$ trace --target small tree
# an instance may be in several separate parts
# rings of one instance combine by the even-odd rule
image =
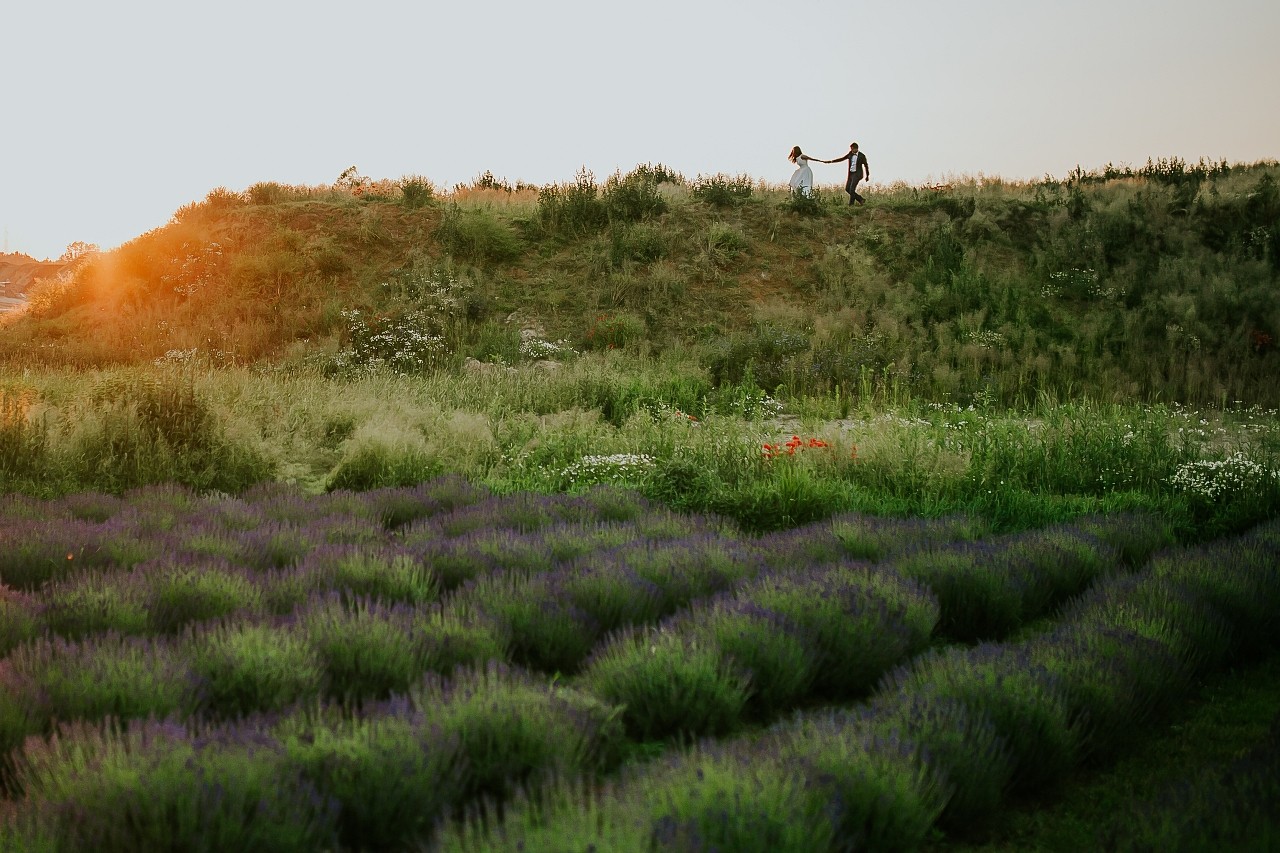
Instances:
[[[66,249],[58,259],[59,262],[65,263],[69,263],[82,257],[94,255],[100,252],[100,247],[96,244],[80,241],[76,241],[69,244]]]

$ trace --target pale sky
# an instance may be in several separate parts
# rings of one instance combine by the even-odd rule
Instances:
[[[793,144],[824,160],[843,154],[855,140],[869,157],[873,184],[979,175],[1026,179],[1169,157],[1250,162],[1280,158],[1280,3],[1275,0],[1076,0],[1070,3],[1041,0],[819,0],[790,4],[752,0],[471,0],[464,2],[237,0],[200,4],[173,0],[0,0],[0,249],[53,259],[75,240],[112,248],[167,222],[175,211],[219,186],[238,191],[263,181],[305,185],[329,185],[350,165],[373,179],[422,174],[444,189],[484,173],[540,185],[570,181],[583,166],[600,180],[643,163],[662,163],[690,178],[722,172],[784,183],[793,169],[785,157]],[[817,166],[818,184],[843,182],[842,166]]]

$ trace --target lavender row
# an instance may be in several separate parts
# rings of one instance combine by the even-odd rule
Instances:
[[[29,741],[16,773],[17,797],[0,816],[0,844],[4,849],[125,852],[152,849],[306,851],[329,849],[393,850],[425,836],[448,812],[470,802],[500,798],[549,774],[595,772],[617,763],[623,738],[616,710],[586,694],[496,664],[461,670],[449,681],[428,677],[402,697],[367,705],[356,713],[331,705],[300,706],[283,713],[210,726],[151,720],[115,725],[73,724],[61,727],[48,741]]]
[[[1140,573],[1107,579],[1068,605],[1057,627],[1025,642],[930,651],[888,675],[866,705],[800,714],[756,738],[709,743],[604,785],[565,778],[530,793],[497,819],[480,813],[449,825],[439,838],[438,849],[457,851],[635,849],[802,851],[854,849],[917,850],[937,828],[956,834],[974,830],[1009,796],[1053,786],[1084,757],[1105,755],[1115,744],[1135,735],[1154,714],[1188,692],[1196,677],[1280,638],[1280,625],[1272,616],[1280,601],[1280,523],[1273,522],[1240,537],[1198,549],[1162,552]]]
[[[1079,594],[1100,578],[1115,575],[1124,567],[1121,550],[1108,542],[1104,535],[1118,530],[1133,537],[1133,527],[1145,523],[1151,550],[1168,541],[1166,529],[1151,519],[1115,519],[1108,528],[1093,525],[1102,535],[1073,526],[1060,526],[989,538],[978,542],[944,543],[918,546],[890,561],[894,571],[927,585],[939,598],[942,614],[939,631],[943,636],[964,642],[1001,639],[1031,621],[1046,616],[1072,596]]]
[[[164,555],[222,558],[246,568],[266,569],[288,565],[310,550],[323,544],[389,542],[395,529],[420,519],[442,514],[492,497],[459,478],[445,478],[412,488],[308,496],[295,489],[278,485],[258,487],[239,497],[203,498],[179,487],[153,487],[119,495],[82,494],[45,502],[19,496],[5,497],[0,507],[0,585],[32,592],[48,582],[92,570],[112,571],[129,568]]]
[[[497,626],[480,618],[463,618],[434,606],[417,607],[320,593],[289,616],[214,621],[192,626],[173,637],[133,637],[112,632],[77,641],[46,637],[19,647],[0,663],[0,756],[5,756],[28,736],[46,734],[60,722],[176,716],[190,719],[229,718],[327,698],[355,703],[403,692],[429,672],[448,673],[460,665],[500,661],[506,658],[507,641]],[[0,786],[8,774],[0,758]]]
[[[846,699],[866,693],[885,671],[925,648],[939,616],[936,600],[921,586],[865,564],[845,563],[801,571],[768,573],[738,585],[733,592],[701,601],[654,626],[630,626],[613,635],[588,658],[579,682],[605,700],[622,705],[629,734],[639,740],[685,736],[716,736],[735,730],[746,720],[767,721],[805,701]]]

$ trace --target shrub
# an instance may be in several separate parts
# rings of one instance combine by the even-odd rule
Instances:
[[[223,424],[204,395],[188,380],[153,374],[116,376],[99,384],[91,393],[97,416],[83,421],[76,435],[74,451],[78,477],[112,491],[163,482],[177,482],[197,489],[233,492],[270,477],[273,465],[258,449],[227,438]]]
[[[968,541],[980,538],[988,532],[983,521],[963,514],[934,519],[912,518],[887,518],[861,514],[842,514],[831,518],[830,528],[844,555],[852,559],[876,561],[887,559],[927,544],[943,545],[955,541]]]
[[[959,834],[971,834],[995,814],[1013,775],[1014,760],[1003,737],[987,713],[952,696],[942,695],[927,688],[874,701],[861,712],[835,711],[840,724],[876,733],[882,737],[900,736],[916,746],[921,761],[938,773],[940,786],[949,794],[937,822],[944,828]]]
[[[649,827],[651,841],[642,849],[759,851],[763,853],[836,849],[844,827],[839,826],[839,806],[827,797],[829,776],[807,776],[804,769],[788,756],[731,746],[704,746],[654,769],[620,790],[617,796],[627,815],[640,819]]]
[[[1030,654],[1034,663],[1044,667],[1060,679],[1065,689],[1072,716],[1078,721],[1082,754],[1104,756],[1142,730],[1151,715],[1188,687],[1185,666],[1165,645],[1132,629],[1112,628],[1099,624],[1063,625],[1030,644]]]
[[[583,348],[589,350],[620,349],[645,339],[648,331],[644,320],[636,315],[624,312],[618,312],[611,314],[599,314],[590,322],[582,340]]]
[[[755,181],[748,175],[742,174],[733,177],[720,173],[708,176],[698,175],[691,187],[691,195],[696,199],[715,207],[739,207],[751,197]]]
[[[887,702],[903,702],[922,693],[961,702],[975,714],[988,716],[1000,736],[1004,738],[1015,762],[1011,785],[1026,791],[1060,782],[1076,759],[1079,732],[1072,723],[1065,687],[1047,669],[1033,665],[1026,650],[987,645],[966,649],[953,649],[925,654],[886,677],[877,696]]]
[[[493,663],[483,667],[459,670],[448,683],[430,677],[410,693],[414,705],[432,725],[438,725],[447,737],[456,737],[465,760],[464,800],[484,795],[506,798],[519,784],[555,771],[578,773],[611,766],[617,761],[623,734],[616,709],[578,690],[546,683],[522,671]]]
[[[313,529],[301,527],[291,523],[265,522],[239,535],[243,548],[242,552],[244,565],[248,568],[260,571],[294,565],[319,545],[320,538]]]
[[[48,425],[43,421],[32,421],[30,411],[39,396],[30,388],[0,386],[0,484],[6,485],[20,482],[44,470],[46,456],[49,448]]]
[[[810,349],[810,335],[806,332],[786,329],[766,324],[749,331],[728,336],[718,343],[709,361],[709,368],[713,384],[717,387],[747,383],[749,379],[761,388],[772,389],[785,383],[790,370],[791,360]]]
[[[343,311],[349,348],[335,364],[337,369],[375,370],[385,368],[400,375],[416,375],[444,363],[449,355],[449,345],[444,336],[438,313],[410,306],[396,306],[387,312],[367,317],[356,308]]]
[[[481,265],[505,263],[515,260],[523,254],[524,248],[519,236],[511,226],[483,210],[462,210],[452,204],[445,212],[435,234],[436,238],[445,249],[455,256]]]
[[[417,209],[428,205],[434,200],[436,188],[431,180],[421,176],[414,175],[404,177],[400,180],[399,185],[401,192],[401,202],[406,208]]]
[[[788,619],[751,601],[749,597],[719,598],[680,614],[668,623],[671,630],[693,639],[699,644],[718,649],[726,662],[749,677],[748,714],[757,719],[769,719],[790,708],[808,694],[815,676],[814,665],[816,661],[800,629]]]
[[[1280,508],[1280,471],[1249,458],[1243,453],[1238,451],[1220,460],[1202,460],[1181,464],[1170,479],[1171,485],[1190,499],[1202,526],[1210,533],[1233,532],[1263,519]]]
[[[523,575],[541,574],[551,570],[557,563],[542,534],[521,535],[508,529],[480,530],[449,538],[442,536],[438,528],[433,525],[409,529],[405,534],[405,546],[419,563],[437,579],[442,591],[452,591],[468,581],[505,569]]]
[[[116,631],[122,634],[145,634],[150,624],[144,592],[141,586],[113,573],[82,573],[66,581],[55,581],[45,588],[42,596],[45,602],[44,620],[52,633],[70,639],[79,639],[99,632]]]
[[[518,664],[551,673],[576,671],[600,635],[599,625],[591,616],[575,606],[564,592],[559,578],[538,576],[530,578],[509,571],[484,577],[462,588],[446,605],[452,612],[468,612],[473,608],[493,620],[508,641],[511,659]]]
[[[617,226],[611,231],[610,260],[614,266],[619,266],[628,261],[639,263],[650,263],[667,255],[669,250],[663,232],[654,227],[643,225]]]
[[[1157,551],[1174,544],[1174,537],[1169,521],[1153,514],[1141,513],[1118,513],[1109,515],[1098,515],[1076,518],[1071,525],[1085,533],[1096,536],[1115,550],[1121,564],[1133,568],[1143,565]]]
[[[274,728],[292,762],[325,798],[331,798],[338,807],[338,836],[345,849],[402,849],[429,831],[450,807],[459,805],[464,771],[460,765],[458,739],[429,724],[423,713],[403,699],[368,706],[354,717],[334,708],[288,718]]]
[[[599,556],[600,564],[617,563],[640,578],[653,584],[660,591],[662,613],[670,613],[694,600],[728,590],[739,581],[756,576],[764,567],[759,555],[738,543],[717,534],[705,533],[667,541],[651,540],[625,545]]]
[[[746,673],[730,661],[715,646],[678,633],[669,627],[657,628],[625,628],[599,648],[585,664],[582,685],[606,701],[620,705],[628,733],[635,739],[648,740],[686,735],[697,737],[722,735],[739,727],[751,687]]]
[[[99,720],[109,717],[124,719],[164,716],[178,711],[192,698],[194,685],[189,667],[169,645],[150,639],[107,633],[77,642],[41,639],[14,651],[7,661],[35,693],[26,695],[27,708],[38,711],[34,719]]]
[[[72,522],[60,519],[38,522],[20,519],[4,523],[6,546],[0,550],[0,583],[17,590],[34,590],[52,580],[67,577],[83,566],[88,569],[94,566],[100,527],[90,522]]]
[[[102,851],[106,853],[161,849],[311,851],[332,846],[335,815],[332,806],[293,768],[279,745],[271,739],[235,730],[218,730],[193,738],[175,723],[150,721],[131,725],[118,732],[112,727],[71,726],[63,729],[47,743],[29,741],[19,782],[25,793],[23,808],[37,814],[36,825],[56,839],[59,849]]]
[[[318,654],[304,636],[284,628],[275,628],[266,624],[241,623],[216,625],[188,631],[185,644],[194,670],[200,678],[199,709],[221,716],[236,716],[258,711],[278,710],[296,702],[318,698],[324,685],[325,670]]]
[[[427,670],[427,639],[416,627],[413,611],[403,606],[388,606],[366,599],[345,599],[335,594],[316,598],[307,608],[296,614],[301,632],[315,652],[324,670],[328,693],[332,697],[348,700],[386,697],[393,693],[403,693]]]
[[[814,690],[826,698],[846,698],[864,693],[888,670],[925,646],[938,618],[938,606],[932,596],[916,584],[887,573],[878,573],[857,565],[847,564],[788,574],[769,574],[738,589],[738,598],[780,615],[796,626],[810,658]]]
[[[465,816],[442,826],[437,841],[441,850],[502,853],[519,850],[535,853],[564,853],[569,850],[644,850],[653,847],[653,831],[640,806],[623,802],[615,791],[616,785],[592,778],[581,779],[561,774],[552,774],[535,790],[524,789],[516,793],[500,816],[481,809],[469,810]]]
[[[423,563],[417,554],[397,545],[337,545],[323,546],[307,553],[298,563],[299,573],[306,577],[308,586],[315,591],[334,591],[349,600],[367,597],[387,602],[418,604],[434,601],[438,597],[439,583],[432,567]]]
[[[352,442],[326,480],[325,485],[326,490],[360,490],[391,487],[403,487],[439,477],[443,473],[441,460],[430,452],[418,438],[385,440],[377,436],[365,436]]]
[[[607,207],[599,197],[594,177],[589,171],[583,170],[577,174],[574,183],[548,186],[540,189],[538,201],[538,222],[543,232],[551,236],[566,237],[583,236],[597,232],[607,224],[609,216]]]
[[[1119,554],[1099,538],[1071,527],[1056,526],[1016,535],[1001,543],[1013,558],[1025,561],[1025,573],[1021,579],[1025,589],[1023,609],[1029,616],[1038,616],[1085,590],[1096,580],[1116,570],[1119,562]]]
[[[35,636],[45,622],[44,608],[33,597],[0,585],[0,660],[18,646]]]
[[[1020,626],[1034,612],[1028,600],[1030,565],[1007,550],[987,543],[953,545],[940,548],[924,548],[895,560],[892,568],[903,576],[915,579],[926,586],[937,596],[941,613],[939,630],[943,635],[963,641],[1002,638]]]
[[[183,561],[162,559],[139,568],[137,583],[145,588],[145,600],[151,627],[158,632],[173,633],[189,624],[239,614],[250,615],[264,612],[264,603],[260,587],[253,576],[224,562],[207,560]]]
[[[662,593],[652,582],[645,581],[618,562],[584,559],[556,573],[556,586],[576,608],[590,617],[600,633],[608,633],[627,625],[656,621],[662,614]]]
[[[804,217],[825,217],[829,212],[821,191],[815,188],[808,193],[792,191],[784,202],[780,205],[783,210]]]
[[[456,474],[440,477],[408,487],[381,488],[366,492],[362,495],[389,531],[404,527],[414,521],[450,511],[460,506],[471,505],[491,496],[490,492],[482,485],[475,484]]]
[[[667,202],[659,192],[658,187],[662,176],[654,170],[640,167],[625,175],[615,174],[607,180],[601,194],[601,200],[609,222],[633,222],[659,215],[668,209]]]
[[[1194,593],[1223,615],[1231,630],[1233,656],[1263,654],[1280,635],[1280,628],[1273,617],[1280,602],[1280,574],[1276,570],[1276,550],[1246,537],[1227,542],[1216,542],[1198,549],[1174,551],[1157,556],[1149,565],[1149,571],[1154,577],[1168,580]]]
[[[856,849],[899,851],[915,850],[924,842],[946,801],[946,791],[939,773],[929,764],[922,748],[894,732],[885,734],[840,724],[839,718],[822,718],[803,728],[800,736],[778,736],[776,750],[798,764],[804,777],[815,780],[838,839]]]
[[[1114,577],[1091,589],[1072,604],[1063,615],[1063,623],[1073,625],[1097,625],[1132,630],[1141,636],[1161,643],[1181,662],[1185,676],[1190,676],[1217,667],[1225,658],[1231,646],[1231,629],[1221,613],[1214,608],[1192,587],[1168,577],[1144,575]]]

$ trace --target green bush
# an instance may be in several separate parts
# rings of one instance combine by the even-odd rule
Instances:
[[[157,373],[136,373],[110,377],[92,390],[90,416],[76,434],[72,464],[74,477],[80,482],[97,484],[102,490],[117,491],[158,483],[180,483],[196,489],[235,492],[272,477],[273,465],[263,453],[228,436],[223,422],[203,393],[197,390],[192,379]]]
[[[332,708],[284,719],[274,730],[291,760],[322,795],[338,802],[338,836],[347,849],[400,849],[429,832],[450,807],[458,805],[465,772],[460,762],[458,740],[426,725],[421,716],[398,701],[392,705],[371,707],[363,714],[351,716]]]
[[[1014,759],[1004,738],[985,711],[945,693],[924,689],[912,693],[886,697],[871,704],[865,714],[836,711],[843,724],[865,730],[886,738],[900,737],[915,745],[922,761],[939,773],[939,783],[949,794],[938,820],[940,826],[961,836],[974,835],[996,812],[1003,800],[1014,771]]]
[[[891,703],[906,701],[921,694],[959,701],[975,714],[988,716],[1001,737],[1005,739],[1015,763],[1011,783],[1014,789],[1030,790],[1060,783],[1076,760],[1079,743],[1078,721],[1071,718],[1068,696],[1062,682],[1045,669],[1032,665],[1025,650],[986,645],[970,649],[952,649],[924,654],[883,682],[877,699]]]
[[[951,547],[925,548],[895,560],[892,569],[904,576],[918,580],[937,596],[941,607],[940,634],[966,642],[1004,638],[1035,613],[1027,599],[1029,578],[1018,560],[1011,555],[986,548],[980,544],[972,547]]]
[[[148,566],[141,572],[146,588],[145,601],[151,629],[164,633],[174,633],[189,624],[238,614],[251,615],[263,613],[265,607],[260,588],[246,573],[219,562],[203,562],[191,566],[162,560]]]
[[[615,174],[607,180],[601,194],[601,201],[610,222],[634,222],[659,215],[668,209],[668,204],[658,190],[661,175],[650,168],[640,167],[625,175]]]
[[[448,608],[455,612],[468,612],[473,608],[494,621],[508,642],[511,659],[517,664],[548,673],[576,671],[597,641],[601,631],[596,621],[561,597],[560,592],[545,576],[524,577],[514,571],[482,576],[449,601]]]
[[[544,233],[554,237],[571,238],[593,234],[601,230],[609,222],[609,213],[605,204],[599,197],[599,193],[593,174],[584,170],[578,173],[573,183],[547,186],[540,190],[538,202],[538,223]]]
[[[897,733],[881,734],[842,724],[837,717],[777,736],[778,752],[801,765],[805,777],[816,780],[815,792],[826,801],[828,818],[834,825],[835,835],[853,849],[907,851],[918,849],[929,835],[948,798],[944,780],[919,747]]]
[[[828,215],[829,211],[822,193],[815,187],[808,193],[793,191],[781,205],[782,209],[790,213],[805,217],[823,217]]]
[[[749,694],[745,713],[756,719],[768,720],[791,708],[810,691],[818,661],[800,628],[789,619],[753,602],[748,592],[732,599],[720,599],[679,614],[669,623],[672,630],[694,639],[701,645],[718,649],[727,663],[745,673],[749,679]]]
[[[121,719],[163,717],[178,712],[193,699],[191,669],[176,656],[170,645],[150,639],[105,633],[77,642],[41,639],[15,650],[8,661],[33,692],[23,695],[29,709],[36,712],[34,719],[81,720],[97,721],[110,717]]]
[[[709,176],[698,175],[691,187],[691,195],[698,200],[717,208],[740,207],[751,197],[755,181],[748,175],[744,174],[734,176],[719,173]]]
[[[66,580],[52,582],[42,590],[44,622],[52,633],[68,639],[78,639],[101,632],[115,631],[125,635],[146,633],[151,624],[146,600],[139,586],[122,581],[117,573],[92,572],[79,574]]]
[[[616,267],[628,261],[639,263],[650,263],[667,255],[668,249],[663,232],[656,228],[642,224],[615,226],[611,231],[610,261]]]
[[[339,596],[331,596],[317,602],[297,615],[300,630],[316,653],[324,670],[329,695],[339,699],[356,701],[372,698],[385,698],[393,693],[403,694],[428,668],[428,639],[415,629],[413,613],[406,608],[388,607],[369,600],[343,601]]]
[[[330,848],[335,840],[333,807],[299,774],[277,743],[232,732],[204,732],[193,738],[174,723],[150,721],[118,729],[114,726],[67,726],[47,743],[28,742],[20,783],[24,791],[23,809],[36,814],[31,828],[48,834],[60,850],[91,850],[110,853],[160,849],[310,851]],[[31,849],[22,841],[18,849]]]
[[[456,204],[447,208],[434,236],[442,246],[454,256],[481,265],[507,263],[523,255],[523,243],[518,233],[509,225],[483,210],[462,210]]]
[[[42,421],[32,421],[28,413],[37,396],[29,389],[0,387],[0,487],[16,485],[43,471],[49,447],[48,426]]]
[[[441,460],[418,447],[389,444],[372,440],[349,448],[327,478],[325,485],[326,491],[349,490],[366,490],[378,488],[410,486],[439,477],[445,473]]]
[[[872,571],[869,567],[846,563],[802,572],[772,573],[739,588],[738,598],[777,614],[793,625],[811,661],[813,690],[826,699],[845,699],[867,693],[885,673],[925,647],[939,616],[936,601],[918,585],[886,572]]]
[[[623,706],[623,718],[631,738],[646,740],[685,736],[700,737],[724,735],[740,726],[750,691],[750,677],[715,647],[669,629],[647,628],[624,629],[598,650],[584,668],[582,683],[586,688],[607,701]]]
[[[318,654],[305,637],[293,631],[252,623],[215,625],[201,630],[189,631],[184,643],[194,671],[202,678],[202,691],[198,698],[200,710],[216,715],[230,717],[261,711],[279,710],[296,702],[313,700],[319,697],[325,682],[325,670]]]
[[[623,731],[618,719],[618,709],[576,689],[548,683],[525,673],[496,664],[459,670],[449,683],[429,678],[411,692],[412,701],[429,723],[438,726],[444,736],[457,739],[464,762],[463,800],[483,796],[506,798],[520,785],[555,772],[584,773],[613,766],[619,758]]]
[[[582,342],[583,347],[588,350],[621,349],[645,339],[647,332],[647,328],[644,320],[639,316],[626,312],[616,312],[611,314],[600,314],[590,321]]]
[[[625,813],[643,818],[651,829],[650,849],[757,851],[761,853],[799,853],[838,849],[837,839],[842,837],[835,805],[823,797],[823,782],[805,774],[805,769],[784,758],[766,757],[740,750],[703,747],[646,774],[620,792],[618,798],[629,806]]]
[[[33,598],[4,586],[0,584],[0,660],[15,648],[35,636],[45,622],[44,609]]]
[[[424,177],[415,175],[405,177],[400,180],[399,185],[401,192],[401,204],[410,209],[417,209],[429,205],[435,198],[435,187],[432,181]]]

